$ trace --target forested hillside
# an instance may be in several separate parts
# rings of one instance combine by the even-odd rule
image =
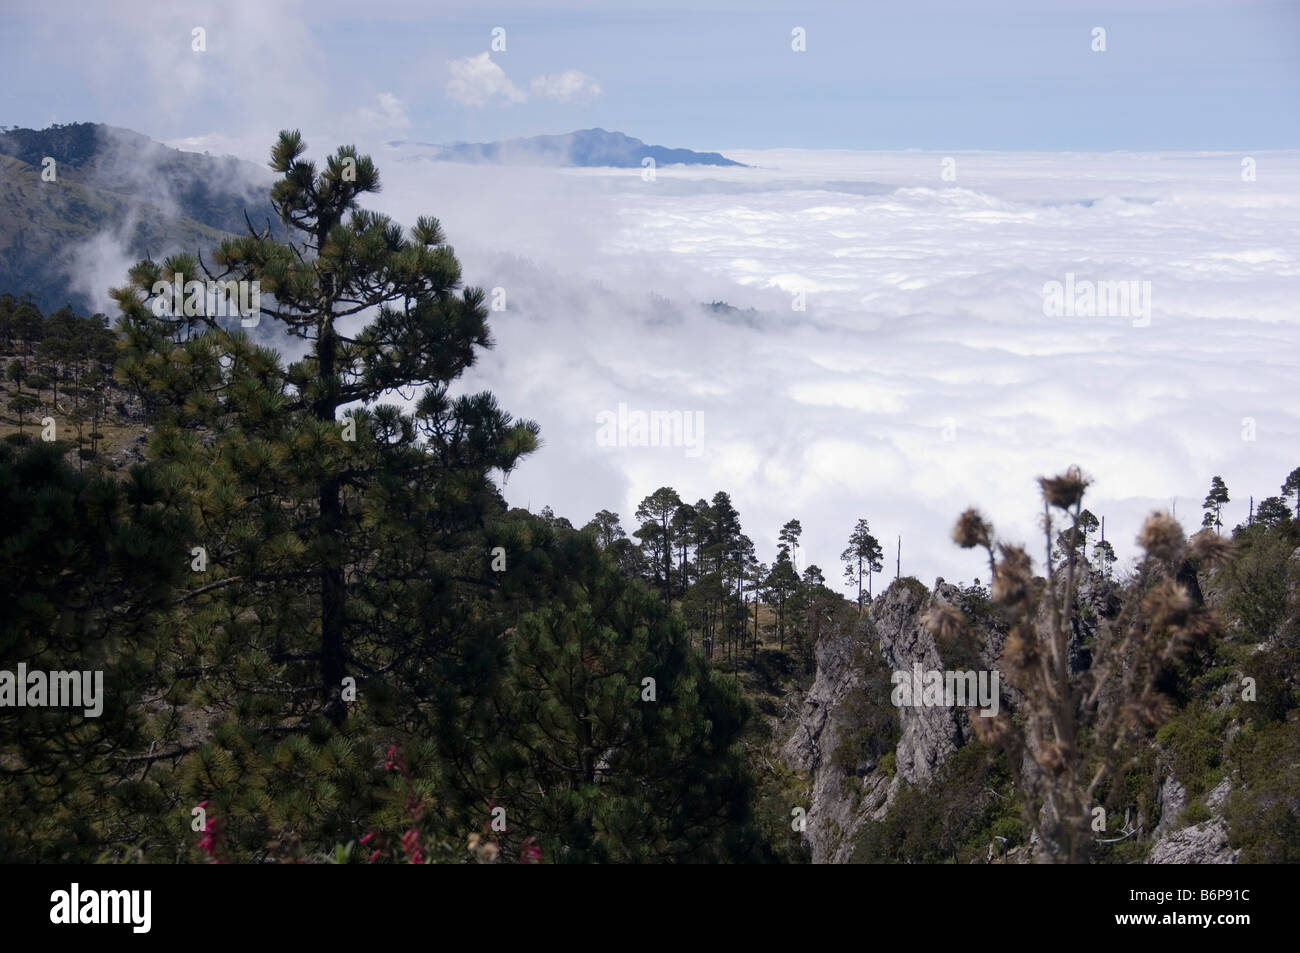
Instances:
[[[38,130],[13,128],[0,135],[0,294],[29,295],[39,307],[51,310],[70,304],[85,311],[91,304],[82,273],[89,263],[80,250],[121,246],[134,256],[162,256],[181,249],[194,254],[246,229],[245,215],[283,239],[285,233],[257,181],[266,177],[264,171],[235,159],[177,151],[132,131],[100,124],[78,123]]]

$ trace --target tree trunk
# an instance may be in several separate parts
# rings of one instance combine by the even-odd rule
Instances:
[[[339,479],[331,477],[322,482],[319,495],[321,563],[320,571],[321,593],[321,657],[322,697],[326,717],[337,726],[346,718],[346,707],[342,700],[342,681],[345,675],[345,573]],[[315,407],[317,419],[334,423],[339,389],[335,368],[337,342],[331,317],[327,316],[322,326],[318,347],[318,370],[324,392]]]

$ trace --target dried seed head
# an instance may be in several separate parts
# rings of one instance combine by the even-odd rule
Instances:
[[[1032,576],[1032,564],[1027,553],[1020,546],[1009,546],[1004,544],[999,547],[1003,558],[994,567],[991,596],[994,601],[1004,605],[1012,606],[1022,603],[1028,598]]]
[[[1159,727],[1169,720],[1175,710],[1169,699],[1159,692],[1154,692],[1141,699],[1130,702],[1123,707],[1123,722],[1131,730],[1148,730]]]
[[[1217,624],[1215,615],[1195,603],[1187,589],[1180,584],[1166,580],[1144,597],[1143,606],[1151,632],[1168,633],[1170,653],[1176,658],[1183,658],[1216,631]]]
[[[1017,625],[1009,634],[1003,646],[1002,661],[1010,669],[1013,674],[1018,675],[1031,668],[1037,661],[1039,657],[1037,641],[1032,631]]]
[[[1213,610],[1198,609],[1193,615],[1185,629],[1187,635],[1191,643],[1198,644],[1206,642],[1210,636],[1220,634],[1219,618]]]
[[[1148,593],[1143,601],[1143,608],[1152,629],[1177,628],[1186,625],[1195,609],[1195,605],[1186,587],[1170,580],[1163,580],[1160,584]]]
[[[990,547],[992,538],[992,528],[974,508],[962,512],[954,528],[953,538],[956,543],[963,548],[972,548],[977,546]]]
[[[1065,474],[1050,478],[1040,477],[1039,481],[1045,500],[1051,505],[1068,511],[1082,500],[1084,492],[1091,481],[1085,478],[1077,466],[1071,466]]]
[[[1066,759],[1061,745],[1053,741],[1044,741],[1035,756],[1035,760],[1047,771],[1054,774],[1059,774],[1065,769]]]
[[[1190,555],[1198,561],[1204,568],[1217,568],[1223,566],[1230,559],[1234,549],[1234,545],[1230,540],[1207,529],[1203,529],[1192,536],[1189,542]]]
[[[928,631],[942,641],[949,641],[962,635],[966,629],[966,619],[963,613],[956,607],[946,604],[937,604],[922,616],[921,621]]]
[[[1009,735],[1010,729],[1004,714],[992,717],[975,716],[970,719],[973,730],[979,742],[988,745],[996,745]]]
[[[1138,543],[1150,557],[1171,564],[1182,555],[1185,547],[1185,539],[1182,527],[1171,515],[1163,512],[1154,512],[1146,520],[1137,538]]]

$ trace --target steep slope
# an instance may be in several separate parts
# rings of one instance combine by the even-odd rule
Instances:
[[[81,311],[91,310],[91,303],[74,278],[87,261],[101,260],[103,248],[120,249],[135,258],[211,248],[225,236],[246,231],[245,213],[260,228],[270,226],[277,235],[282,230],[265,197],[269,171],[230,157],[220,158],[174,150],[134,132],[100,124],[85,123],[39,130],[17,129],[0,134],[0,292],[30,293],[46,311],[69,303]],[[53,181],[46,181],[41,173],[52,169]]]
[[[976,740],[971,708],[894,706],[891,702],[889,675],[920,665],[927,670],[1001,669],[1005,631],[983,589],[962,589],[938,579],[933,594],[917,581],[904,579],[876,598],[854,629],[827,633],[816,647],[817,674],[780,752],[788,764],[806,778],[811,792],[805,838],[814,862],[1026,862],[1038,838],[1015,806],[1015,782],[1003,755]],[[1209,864],[1294,860],[1300,838],[1296,809],[1300,780],[1300,699],[1295,685],[1300,648],[1297,603],[1300,576],[1299,521],[1267,529],[1255,527],[1236,533],[1237,556],[1222,570],[1183,573],[1223,611],[1224,633],[1191,659],[1168,690],[1176,709],[1138,748],[1120,791],[1110,794],[1104,827],[1095,827],[1092,862]],[[1091,666],[1090,650],[1102,619],[1115,617],[1124,602],[1145,595],[1092,573],[1080,588],[1077,624],[1070,642],[1071,671]],[[1261,594],[1253,589],[1244,597],[1238,586],[1258,586],[1261,574],[1272,578],[1285,611],[1264,630],[1253,634],[1232,606],[1256,604]],[[923,620],[944,605],[957,607],[973,622],[978,650],[935,638]],[[1014,718],[1024,699],[1003,680],[1000,707]]]
[[[890,701],[890,671],[911,671],[914,661],[927,670],[944,668],[935,640],[920,619],[933,600],[956,600],[960,590],[942,585],[932,601],[921,586],[895,584],[877,599],[853,631],[824,638],[817,646],[817,674],[793,733],[782,751],[791,766],[812,776],[812,797],[808,817],[808,839],[815,863],[844,863],[852,854],[855,835],[866,820],[882,818],[904,784],[923,785],[931,781],[942,764],[971,734],[964,712],[946,708],[895,708]],[[898,738],[884,758],[858,750],[858,736],[874,730],[879,735]]]

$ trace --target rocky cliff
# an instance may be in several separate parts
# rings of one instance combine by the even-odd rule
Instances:
[[[855,837],[866,822],[885,819],[904,786],[925,786],[953,754],[972,741],[971,716],[966,709],[939,707],[897,707],[890,704],[888,672],[911,670],[916,661],[926,670],[967,669],[975,665],[997,668],[1005,635],[989,619],[980,620],[979,655],[958,660],[950,646],[938,644],[922,620],[928,611],[945,605],[960,607],[970,616],[971,592],[939,580],[932,593],[913,580],[898,581],[874,600],[852,628],[826,633],[816,646],[816,674],[780,752],[788,765],[808,778],[811,792],[805,836],[814,863],[846,863],[853,856]],[[1234,863],[1241,852],[1228,847],[1228,829],[1221,810],[1231,789],[1225,780],[1202,800],[1211,813],[1209,820],[1179,825],[1188,801],[1184,787],[1157,756],[1156,826],[1138,812],[1125,827],[1143,847],[1142,859],[1152,863]],[[1071,668],[1077,670],[1091,663],[1086,649],[1099,617],[1113,615],[1119,607],[1115,589],[1098,577],[1081,587],[1080,602],[1090,607],[1071,642]],[[876,733],[898,739],[887,752],[875,757],[851,736],[862,729],[864,704],[892,721]],[[1003,858],[1013,862],[1027,858],[1034,839],[1033,834],[1017,849],[991,842],[985,859]],[[1002,707],[1014,712],[1019,695],[1003,682]]]
[[[853,695],[870,691],[876,704],[889,702],[879,697],[886,686],[868,684],[866,676],[871,658],[882,661],[888,671],[910,671],[915,661],[925,669],[944,669],[934,638],[925,628],[920,618],[934,600],[956,599],[959,590],[942,584],[932,598],[920,587],[896,585],[876,599],[852,631],[826,635],[816,647],[817,673],[795,728],[782,752],[790,766],[811,776],[812,799],[808,812],[807,838],[815,863],[845,863],[851,854],[854,835],[865,819],[883,817],[901,785],[929,782],[938,766],[969,737],[969,724],[962,723],[966,716],[952,708],[895,708],[899,735],[891,765],[879,759],[860,775],[844,759],[831,757],[850,729],[840,717],[840,710]]]

